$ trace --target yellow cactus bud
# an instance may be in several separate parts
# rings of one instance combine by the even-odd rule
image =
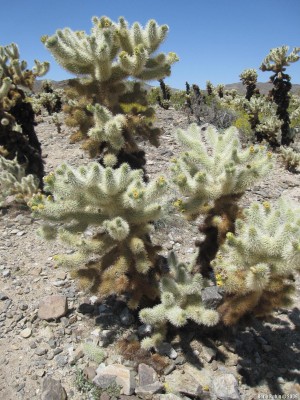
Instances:
[[[249,153],[254,153],[255,149],[254,146],[250,146],[249,151],[251,152]]]
[[[264,204],[263,205],[266,210],[270,210],[270,203],[266,201],[262,203]]]
[[[272,153],[270,152],[268,152],[267,155],[268,158],[272,158]]]

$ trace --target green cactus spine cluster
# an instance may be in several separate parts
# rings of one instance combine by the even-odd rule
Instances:
[[[210,269],[210,262],[214,257],[220,244],[224,241],[226,233],[234,228],[234,223],[240,211],[237,202],[247,189],[269,172],[272,166],[272,155],[262,146],[251,146],[246,149],[242,149],[238,136],[238,130],[233,127],[227,129],[224,133],[220,133],[211,125],[205,132],[195,124],[191,124],[187,131],[177,130],[176,139],[188,150],[175,160],[172,169],[174,182],[184,197],[176,201],[175,205],[185,214],[188,219],[196,219],[201,213],[206,215],[204,222],[198,229],[207,236],[203,242],[197,244],[200,248],[197,263],[201,268],[202,272],[206,275]]]
[[[164,54],[156,52],[166,37],[168,30],[166,25],[159,26],[154,20],[150,20],[144,28],[137,22],[130,27],[122,16],[117,24],[106,17],[100,17],[92,17],[93,26],[89,35],[81,31],[75,32],[68,28],[58,31],[51,37],[46,36],[41,39],[60,65],[71,73],[88,76],[87,80],[73,81],[73,93],[82,98],[78,101],[72,99],[63,109],[70,114],[66,122],[74,126],[79,125],[79,130],[72,139],[88,139],[84,145],[85,149],[89,150],[91,156],[113,154],[117,156],[119,161],[128,162],[132,168],[141,168],[145,163],[144,152],[137,150],[138,146],[135,140],[136,134],[150,140],[151,144],[158,145],[159,130],[152,125],[154,110],[148,106],[145,92],[139,82],[134,83],[126,81],[130,77],[139,81],[143,81],[163,78],[170,75],[171,65],[178,60],[175,53]],[[118,142],[123,145],[122,150],[110,141],[110,137],[106,134],[105,141],[102,135],[91,135],[99,119],[99,107],[105,108],[115,117],[119,114],[129,114],[123,119],[119,135]],[[132,133],[133,120],[136,127]],[[131,111],[123,111],[129,107]],[[116,142],[116,134],[112,139]]]
[[[26,97],[24,92],[20,87],[25,87],[31,90],[36,77],[44,75],[49,70],[49,63],[41,63],[35,59],[35,65],[32,70],[27,69],[27,64],[25,60],[21,61],[18,48],[16,44],[13,43],[4,47],[0,46],[0,145],[7,150],[7,158],[13,160],[15,156],[20,164],[26,164],[26,174],[34,174],[39,178],[40,184],[40,188],[42,188],[42,180],[44,173],[43,163],[41,155],[41,147],[34,129],[34,113],[30,103],[26,102]]]
[[[227,233],[225,242],[221,247],[212,265],[219,285],[223,288],[226,294],[219,311],[225,324],[230,325],[234,324],[244,315],[250,312],[257,316],[265,316],[277,308],[290,305],[295,286],[295,274],[300,271],[300,209],[289,200],[281,198],[274,207],[268,202],[261,203],[253,203],[248,210],[244,210],[244,216],[236,221],[235,234],[231,232]]]
[[[74,254],[56,257],[58,264],[72,267],[72,275],[80,279],[82,286],[102,296],[125,293],[129,296],[128,305],[132,308],[137,308],[143,295],[153,299],[158,295],[157,280],[160,268],[156,267],[157,251],[161,248],[152,244],[149,235],[152,229],[150,222],[158,219],[162,211],[158,200],[163,194],[168,184],[162,176],[146,185],[143,181],[143,174],[141,170],[131,170],[127,163],[118,168],[104,167],[95,162],[87,166],[76,169],[64,164],[45,178],[45,190],[53,194],[47,197],[39,193],[31,199],[30,205],[35,215],[41,217],[45,222],[41,229],[40,234],[47,239],[59,238],[77,250]],[[93,230],[92,238],[83,234],[88,228]]]
[[[6,159],[0,155],[0,207],[4,205],[5,201],[8,196],[14,196],[16,201],[26,203],[30,198],[34,194],[38,191],[38,181],[36,177],[30,174],[26,176],[25,172],[25,168],[18,163],[16,157],[14,160],[10,160]]]
[[[194,274],[191,273],[191,268],[185,264],[178,261],[174,252],[171,252],[168,257],[168,264],[170,268],[170,274],[161,278],[160,285],[160,291],[161,303],[151,308],[144,308],[139,315],[142,322],[153,326],[154,330],[153,335],[142,340],[142,348],[148,349],[158,346],[165,338],[167,331],[167,324],[170,323],[177,327],[183,327],[190,319],[200,325],[213,326],[217,324],[219,320],[219,315],[217,311],[206,308],[203,304],[201,295],[201,291],[204,286],[202,275],[198,273]]]

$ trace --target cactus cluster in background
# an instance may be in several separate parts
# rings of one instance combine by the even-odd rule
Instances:
[[[140,313],[140,318],[143,323],[149,324],[154,328],[151,337],[144,338],[142,342],[142,347],[148,349],[158,346],[165,338],[167,331],[167,324],[170,323],[176,327],[183,327],[190,319],[200,325],[213,326],[217,324],[219,320],[219,315],[217,311],[205,307],[202,301],[201,292],[204,287],[203,278],[200,273],[192,274],[191,267],[183,263],[178,262],[175,252],[171,252],[168,257],[168,264],[170,269],[170,273],[162,278],[159,285],[161,303],[151,308],[144,308]]]
[[[148,140],[154,145],[158,146],[159,129],[153,127],[154,110],[148,106],[145,92],[140,83],[126,82],[129,77],[139,81],[143,81],[163,78],[170,75],[171,65],[178,60],[176,53],[155,53],[167,35],[168,29],[166,25],[159,26],[154,20],[150,20],[144,29],[137,21],[130,28],[123,17],[119,17],[119,22],[115,23],[106,16],[92,18],[93,26],[89,35],[82,31],[73,31],[67,28],[58,31],[51,37],[46,36],[41,39],[61,66],[72,73],[86,76],[86,79],[74,80],[70,100],[64,109],[69,115],[65,123],[74,126],[80,126],[75,138],[88,139],[84,146],[94,156],[98,154],[104,156],[108,154],[117,156],[119,162],[128,162],[132,168],[142,168],[145,163],[144,152],[139,149],[136,140],[138,136]],[[103,125],[101,115],[110,115],[110,122],[106,120]]]
[[[26,174],[34,174],[39,178],[40,184],[40,188],[42,188],[42,180],[44,173],[44,169],[41,154],[41,147],[34,129],[34,113],[30,103],[26,102],[26,96],[21,86],[32,90],[34,82],[36,77],[45,75],[49,68],[49,63],[41,63],[35,59],[35,67],[31,70],[27,69],[27,65],[26,61],[20,61],[18,46],[13,43],[4,47],[0,46],[0,145],[5,149],[7,153],[6,157],[12,161],[17,156],[17,161],[21,164],[26,164]]]
[[[25,168],[19,164],[16,158],[13,160],[6,159],[0,155],[0,207],[5,206],[5,201],[8,196],[14,196],[15,201],[25,203],[38,191],[38,179],[34,176],[30,174],[26,176],[25,172]]]
[[[234,223],[239,214],[239,209],[237,202],[247,189],[268,173],[272,166],[272,155],[262,146],[251,146],[243,150],[239,141],[237,129],[232,127],[220,134],[215,128],[210,126],[207,130],[202,131],[196,124],[192,124],[187,131],[177,130],[176,139],[187,149],[174,164],[172,168],[174,182],[184,198],[175,202],[179,209],[190,219],[196,219],[201,213],[206,215],[204,222],[198,229],[207,236],[204,241],[197,244],[200,248],[197,262],[203,273],[207,274],[210,268],[210,263],[214,258],[219,246],[224,240],[227,232],[233,230]]]
[[[223,304],[219,307],[219,311],[225,324],[230,325],[234,324],[244,315],[250,312],[257,316],[265,316],[278,308],[290,305],[295,286],[295,274],[300,271],[300,207],[289,200],[281,198],[274,207],[268,202],[252,204],[249,209],[244,211],[244,216],[236,221],[235,228],[235,233],[231,232],[227,233],[225,242],[221,247],[212,265],[219,285],[223,288],[226,294]]]
[[[102,296],[113,294],[128,294],[128,307],[137,308],[143,296],[153,299],[158,296],[157,281],[159,274],[159,269],[156,264],[157,252],[161,247],[152,244],[149,235],[152,229],[151,221],[155,221],[160,217],[162,208],[158,201],[165,191],[167,184],[164,178],[160,177],[146,185],[143,181],[143,175],[141,170],[131,170],[128,164],[124,163],[118,169],[105,168],[95,162],[87,166],[76,169],[64,164],[45,178],[45,190],[53,194],[47,197],[39,193],[31,199],[30,204],[35,216],[41,217],[45,222],[40,232],[45,239],[53,239],[57,237],[77,250],[74,254],[57,256],[58,264],[72,267],[72,276],[79,278],[83,287]],[[95,230],[91,237],[81,235],[89,228]]]
[[[289,147],[285,147],[281,146],[280,149],[281,153],[280,154],[282,158],[284,164],[287,170],[291,172],[296,172],[297,169],[300,164],[300,154]]]

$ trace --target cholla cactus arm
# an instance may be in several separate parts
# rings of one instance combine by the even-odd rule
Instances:
[[[288,111],[290,99],[289,95],[292,85],[290,81],[291,77],[284,72],[290,64],[299,60],[300,47],[294,48],[290,54],[287,54],[289,47],[287,46],[282,46],[277,48],[272,49],[263,62],[260,68],[263,71],[273,71],[274,73],[270,78],[271,82],[273,83],[274,87],[270,93],[271,97],[277,106],[277,110],[276,114],[282,122],[281,130],[282,132],[281,145],[289,145],[293,140],[291,133],[289,111]]]
[[[233,195],[242,193],[256,181],[268,173],[272,166],[271,157],[264,147],[254,146],[250,146],[247,150],[242,150],[238,137],[238,132],[236,128],[229,128],[222,134],[217,132],[215,128],[209,127],[205,133],[206,143],[204,140],[204,136],[201,130],[196,124],[192,124],[186,132],[182,130],[178,130],[176,136],[177,140],[185,147],[189,150],[182,155],[179,160],[175,162],[172,170],[175,183],[183,194],[190,196],[183,204],[183,208],[198,197],[199,199],[198,209],[206,202],[211,202],[223,196]]]
[[[200,274],[192,275],[187,265],[178,261],[175,253],[171,252],[168,258],[168,262],[170,269],[170,275],[162,278],[160,283],[161,303],[151,308],[145,308],[139,313],[141,321],[154,326],[154,333],[151,338],[145,339],[142,343],[142,347],[147,348],[156,347],[159,343],[163,341],[167,332],[167,324],[168,322],[177,327],[181,327],[185,325],[189,318],[199,324],[203,324],[207,326],[213,326],[218,322],[219,316],[216,311],[207,309],[202,305],[201,291],[203,287],[203,280]]]
[[[151,54],[155,51],[164,39],[168,30],[167,26],[159,27],[155,21],[150,20],[144,30],[137,22],[130,28],[125,20],[121,17],[118,24],[112,22],[109,18],[105,17],[99,18],[95,17],[92,19],[93,25],[90,36],[83,32],[74,32],[67,28],[58,31],[51,37],[44,37],[43,41],[45,45],[52,53],[60,65],[71,72],[77,74],[89,74],[98,81],[104,82],[110,79],[113,81],[116,79],[121,80],[130,75],[142,79],[148,79],[151,73],[151,69],[155,70],[154,78],[158,79],[164,76],[173,62],[177,61],[177,57],[170,55],[166,57],[162,54],[151,58]]]
[[[245,87],[246,85],[246,94],[245,98],[248,100],[252,99],[251,98],[255,93],[256,92],[257,93],[256,87],[257,79],[258,75],[255,69],[245,69],[240,75],[240,79]]]
[[[64,164],[45,178],[45,190],[52,193],[52,196],[37,195],[30,201],[30,205],[35,215],[40,217],[45,221],[40,233],[45,239],[53,239],[58,238],[69,245],[76,248],[77,252],[71,255],[58,256],[57,260],[59,264],[73,267],[73,275],[79,277],[81,284],[102,295],[126,293],[131,293],[130,306],[136,309],[143,294],[153,299],[157,294],[157,284],[153,276],[158,273],[155,266],[157,247],[151,244],[148,237],[151,230],[150,221],[155,220],[161,216],[161,207],[157,200],[163,196],[168,183],[162,177],[148,186],[143,182],[142,171],[138,170],[133,171],[127,164],[122,164],[120,168],[103,167],[97,163],[92,163],[87,166],[76,169]],[[88,227],[94,230],[95,234],[92,238],[83,236]],[[95,258],[93,262],[88,262],[91,257]],[[155,274],[150,274],[151,269]]]
[[[236,229],[235,234],[229,232],[225,241],[212,264],[219,283],[227,294],[225,300],[220,309],[224,322],[229,325],[233,324],[246,313],[252,312],[256,315],[264,315],[270,313],[276,308],[284,305],[291,300],[291,294],[294,288],[293,277],[295,273],[300,271],[300,229],[299,206],[293,205],[288,199],[280,199],[274,207],[267,202],[262,204],[253,203],[245,213],[245,218],[236,220]]]
[[[209,263],[214,257],[220,244],[224,241],[226,233],[234,228],[234,222],[240,212],[236,202],[248,188],[268,173],[272,166],[271,154],[263,146],[251,146],[247,149],[242,149],[238,137],[238,131],[233,126],[221,134],[211,126],[203,133],[196,124],[192,124],[187,131],[178,130],[176,135],[177,139],[187,150],[174,164],[172,168],[174,183],[185,198],[174,204],[190,219],[194,219],[202,213],[206,213],[206,218],[203,224],[198,228],[207,236],[202,243],[197,242],[200,247],[197,262],[203,274],[207,275],[210,268]]]
[[[292,148],[288,148],[281,146],[283,147],[280,147],[281,152],[281,156],[286,167],[286,169],[290,171],[291,172],[295,172],[297,168],[300,164],[300,153],[295,152]]]
[[[17,201],[26,203],[30,198],[34,194],[38,191],[38,182],[37,178],[32,175],[25,176],[25,169],[18,163],[16,158],[13,160],[8,160],[0,155],[0,205],[2,206],[5,202],[6,197],[9,196],[14,195],[16,200]]]
[[[275,73],[280,73],[286,70],[285,66],[286,67],[295,62],[299,60],[300,57],[298,53],[300,52],[300,47],[294,48],[288,56],[287,54],[290,46],[282,46],[275,48],[271,49],[269,53],[261,64],[260,69],[263,71],[272,71]]]

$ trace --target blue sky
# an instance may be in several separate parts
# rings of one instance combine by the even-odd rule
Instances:
[[[198,84],[201,88],[205,88],[205,81],[210,80],[213,84],[238,82],[240,73],[247,68],[254,68],[258,70],[260,82],[267,82],[270,75],[269,71],[262,73],[258,69],[262,61],[271,48],[287,44],[291,48],[300,46],[300,0],[259,0],[138,0],[53,0],[49,1],[37,0],[12,0],[1,3],[0,44],[2,46],[14,42],[18,44],[22,58],[28,62],[29,67],[33,67],[33,60],[50,61],[51,67],[45,78],[57,80],[67,79],[72,76],[59,67],[48,51],[40,41],[40,37],[45,34],[52,35],[56,29],[67,27],[76,30],[85,30],[88,34],[92,25],[91,17],[106,15],[115,21],[122,15],[131,24],[137,20],[144,26],[149,19],[154,19],[160,24],[166,24],[170,27],[169,35],[160,49],[165,52],[175,51],[181,60],[172,66],[172,76],[166,79],[166,83],[172,87],[184,89],[185,81]],[[300,60],[287,69],[294,83],[300,83]],[[157,85],[155,81],[150,84]]]

